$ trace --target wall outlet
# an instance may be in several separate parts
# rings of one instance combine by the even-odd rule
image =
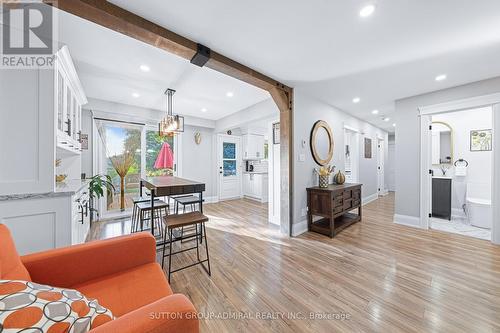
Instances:
[[[299,154],[298,158],[299,162],[304,162],[305,160],[305,154]]]

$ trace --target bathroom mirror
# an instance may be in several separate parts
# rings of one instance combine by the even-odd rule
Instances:
[[[448,124],[444,122],[434,121],[432,124],[432,165],[452,164],[454,159],[453,158],[453,131],[452,127]]]
[[[333,157],[334,141],[332,131],[328,124],[325,121],[319,120],[314,125],[311,132],[310,141],[311,150],[313,157],[315,161],[318,165],[323,166],[329,163]]]

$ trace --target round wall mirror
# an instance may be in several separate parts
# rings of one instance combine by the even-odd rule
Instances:
[[[333,157],[334,141],[332,131],[328,124],[325,121],[319,120],[314,125],[311,132],[310,143],[312,154],[315,161],[318,165],[323,166],[329,163]]]

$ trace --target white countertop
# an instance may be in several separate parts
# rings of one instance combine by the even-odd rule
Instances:
[[[242,173],[249,174],[268,174],[268,172],[266,171],[245,171]]]
[[[86,179],[84,180],[78,179],[74,179],[76,180],[65,180],[64,182],[56,183],[55,193],[62,193],[73,194],[77,192],[90,183],[90,180]]]

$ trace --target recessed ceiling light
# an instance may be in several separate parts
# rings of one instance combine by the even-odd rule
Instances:
[[[387,122],[391,119],[389,117],[385,117],[382,119],[386,122]]]
[[[136,98],[140,97],[140,94],[135,92],[133,94],[132,92],[132,97]]]
[[[202,107],[201,112],[207,112],[207,108],[203,108]]]
[[[352,102],[355,103],[359,103],[361,99],[358,97],[356,97],[352,99]]]
[[[144,64],[142,64],[141,66],[140,64],[140,69],[144,72],[148,72],[150,71],[150,67]]]
[[[396,127],[396,123],[393,123],[392,126],[395,127]]]
[[[230,91],[226,93],[226,96],[229,97],[233,97],[234,95],[234,93]]]
[[[372,4],[364,6],[360,11],[359,14],[362,17],[366,17],[370,16],[374,13],[375,9],[375,5]]]
[[[373,114],[375,115],[379,113],[379,110],[373,110],[372,113]]]
[[[437,81],[442,81],[446,79],[447,77],[447,75],[446,74],[442,74],[435,77],[436,82]]]

